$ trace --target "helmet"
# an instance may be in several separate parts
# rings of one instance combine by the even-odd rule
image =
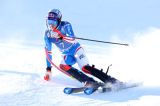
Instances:
[[[47,20],[48,24],[54,26],[58,26],[61,21],[62,16],[61,12],[57,9],[52,9],[52,10],[48,12]]]
[[[49,20],[56,19],[60,21],[61,21],[62,16],[61,12],[57,9],[52,9],[52,10],[48,12],[48,18]]]

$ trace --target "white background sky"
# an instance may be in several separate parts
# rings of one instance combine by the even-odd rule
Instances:
[[[159,15],[160,8],[159,3],[160,5],[160,0],[78,0],[80,1],[74,0],[0,0],[0,31],[1,31],[0,35],[1,41],[15,39],[22,41],[28,42],[32,41],[37,42],[43,42],[43,36],[45,28],[45,19],[47,12],[51,9],[56,8],[60,9],[63,15],[62,20],[66,20],[71,23],[76,36],[95,39],[102,40],[110,41],[112,37],[117,37],[122,40],[131,40],[133,35],[132,33],[144,30],[149,27],[160,27],[160,13]]]

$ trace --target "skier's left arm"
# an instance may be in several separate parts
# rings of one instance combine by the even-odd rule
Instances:
[[[45,44],[46,57],[46,61],[47,69],[50,69],[51,71],[51,66],[52,68],[51,64],[48,59],[49,58],[51,61],[52,59],[52,45],[47,36],[49,33],[50,32],[46,31],[45,34],[44,38]],[[48,55],[48,58],[47,57]]]
[[[64,29],[66,33],[66,36],[62,38],[65,40],[70,42],[75,41],[75,37],[71,24],[68,22],[66,22],[64,26]]]

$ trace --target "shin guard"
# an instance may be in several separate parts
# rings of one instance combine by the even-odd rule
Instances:
[[[90,81],[94,82],[96,81],[92,78],[86,75],[80,71],[68,65],[64,65],[62,64],[61,63],[60,68],[66,72],[74,78],[81,82],[85,83],[86,81]]]
[[[108,79],[109,78],[108,75],[98,69],[95,68],[88,65],[87,65],[85,66],[84,66],[82,70],[85,72],[90,74],[94,76],[102,81],[106,83],[106,82]]]

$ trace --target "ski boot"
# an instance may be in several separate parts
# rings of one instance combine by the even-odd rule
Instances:
[[[108,68],[106,73],[103,72],[103,70],[96,69],[93,64],[93,66],[85,65],[87,66],[84,66],[82,70],[85,72],[90,74],[96,77],[102,81],[102,82],[107,83],[112,83],[113,84],[119,82],[116,78],[112,77],[111,76],[107,74],[109,69],[110,68]]]
[[[124,84],[125,83],[121,82],[115,78],[110,76],[110,75],[107,74],[109,69],[110,68],[108,68],[106,73],[103,72],[103,70],[96,69],[93,65],[92,67],[88,65],[83,67],[83,71],[88,73],[92,75],[101,80],[104,84],[102,88],[105,88],[107,90],[115,90],[120,87],[124,85]]]

